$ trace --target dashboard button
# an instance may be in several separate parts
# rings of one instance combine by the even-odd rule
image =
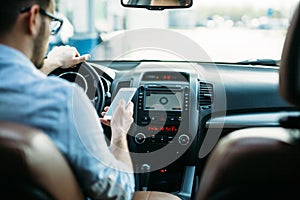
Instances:
[[[190,139],[188,135],[184,134],[182,135],[178,138],[178,140],[179,144],[184,145],[190,144],[189,143]]]
[[[146,136],[142,133],[138,133],[135,137],[135,142],[139,144],[143,144],[145,142],[146,138]]]

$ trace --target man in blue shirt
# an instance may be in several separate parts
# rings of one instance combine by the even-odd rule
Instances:
[[[0,113],[0,120],[17,122],[38,128],[42,130],[51,137],[53,141],[68,161],[76,176],[85,194],[92,199],[131,199],[134,189],[133,170],[126,139],[126,135],[132,123],[133,103],[126,106],[124,101],[120,101],[118,106],[114,111],[119,113],[113,116],[111,121],[112,137],[110,147],[107,146],[101,125],[96,112],[83,90],[74,84],[55,77],[48,77],[44,75],[52,71],[44,65],[44,56],[47,50],[49,35],[57,33],[62,23],[59,19],[54,16],[54,2],[50,0],[7,0],[0,8]],[[74,64],[85,58],[75,59],[79,55],[74,54],[73,62]],[[53,61],[48,59],[45,63],[49,67]],[[59,66],[62,62],[58,62],[54,65]]]

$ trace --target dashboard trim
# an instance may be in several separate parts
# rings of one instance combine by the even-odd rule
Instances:
[[[208,120],[205,125],[206,128],[234,128],[236,129],[250,127],[260,127],[264,126],[271,127],[278,127],[279,125],[279,119],[283,117],[290,116],[299,116],[300,112],[294,111],[290,112],[279,112],[265,113],[243,114],[238,114],[229,116],[212,118],[213,119]]]

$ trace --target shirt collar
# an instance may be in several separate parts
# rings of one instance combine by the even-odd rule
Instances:
[[[6,45],[0,44],[0,62],[5,62],[6,60],[9,62],[20,65],[23,67],[28,69],[32,71],[33,73],[43,75],[34,65],[29,58],[25,56],[22,52],[16,49]]]

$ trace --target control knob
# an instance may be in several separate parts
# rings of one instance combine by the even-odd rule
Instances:
[[[146,138],[146,137],[143,133],[140,133],[136,134],[135,138],[135,142],[138,144],[143,144],[145,142]]]
[[[179,144],[184,145],[190,144],[189,143],[190,139],[188,135],[184,134],[182,134],[178,139]]]

